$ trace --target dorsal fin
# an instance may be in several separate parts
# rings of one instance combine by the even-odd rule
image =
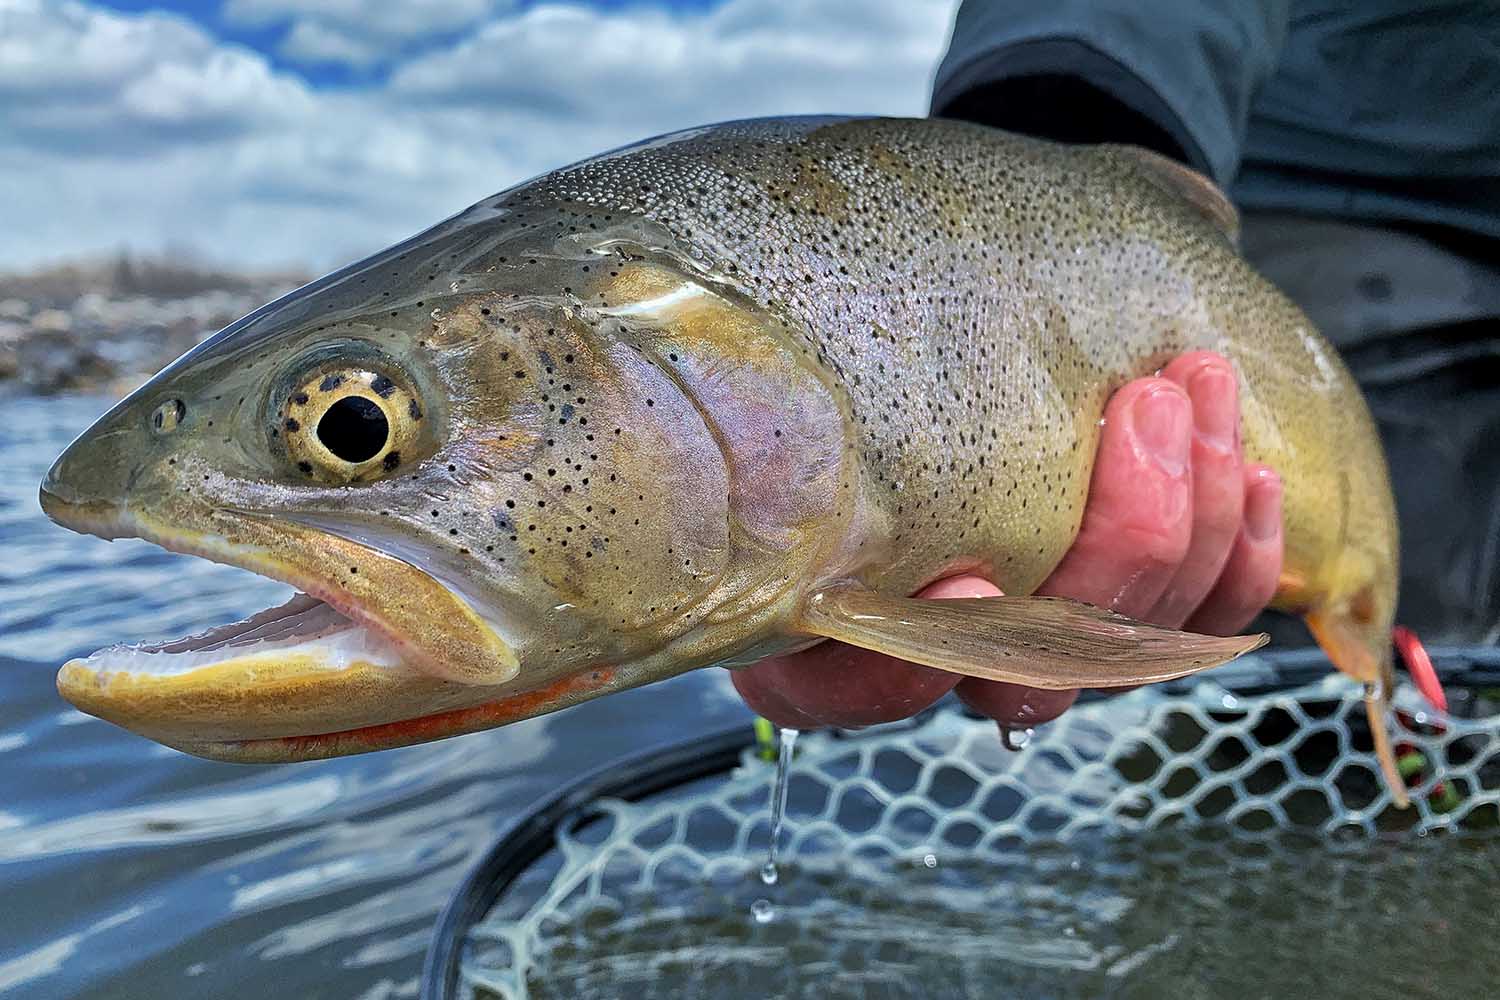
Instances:
[[[1223,191],[1208,177],[1172,159],[1147,149],[1135,146],[1120,145],[1114,147],[1120,154],[1135,164],[1141,175],[1163,190],[1186,201],[1219,230],[1233,244],[1238,244],[1239,220],[1238,212]]]

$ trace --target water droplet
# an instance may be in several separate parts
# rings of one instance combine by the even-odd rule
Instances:
[[[934,854],[928,853],[923,856],[923,864],[928,868],[937,868],[938,860]]]
[[[789,775],[793,752],[798,733],[796,729],[784,728],[779,731],[779,748],[777,772],[772,794],[772,810],[767,859],[760,871],[761,881],[767,885],[775,884],[778,878],[776,862],[778,844],[783,823],[789,782]]]
[[[758,898],[751,904],[751,914],[756,923],[761,924],[768,923],[774,919],[775,914],[774,907],[768,899]]]
[[[1006,725],[1000,726],[1002,743],[1006,749],[1015,752],[1024,749],[1030,742],[1035,732],[1030,728],[1016,729]]]

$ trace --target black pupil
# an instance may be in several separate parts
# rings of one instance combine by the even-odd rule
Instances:
[[[347,396],[334,403],[322,416],[317,427],[317,437],[332,454],[349,463],[360,463],[374,457],[384,446],[389,435],[389,425],[380,407],[370,400],[359,396]]]

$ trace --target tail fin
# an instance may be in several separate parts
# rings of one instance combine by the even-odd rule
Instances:
[[[1390,698],[1395,686],[1394,666],[1389,638],[1383,630],[1373,630],[1347,616],[1324,611],[1313,611],[1305,614],[1305,621],[1322,650],[1339,670],[1365,684],[1365,704],[1375,750],[1383,776],[1396,806],[1403,809],[1410,806],[1405,784],[1398,770],[1389,731]]]

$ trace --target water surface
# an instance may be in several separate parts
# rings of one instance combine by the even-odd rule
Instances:
[[[1500,975],[1493,916],[1496,852],[1494,840],[1344,845],[1343,849],[1292,839],[1270,843],[1156,833],[1130,842],[1036,847],[1017,863],[860,864],[815,870],[785,864],[774,920],[762,924],[748,917],[746,902],[760,889],[750,879],[722,892],[665,877],[644,893],[602,904],[555,928],[527,983],[530,1000],[804,997],[822,1000],[923,1000],[936,997],[1331,998],[1374,1000],[1491,995]],[[492,1000],[506,995],[480,986],[464,996]]]

